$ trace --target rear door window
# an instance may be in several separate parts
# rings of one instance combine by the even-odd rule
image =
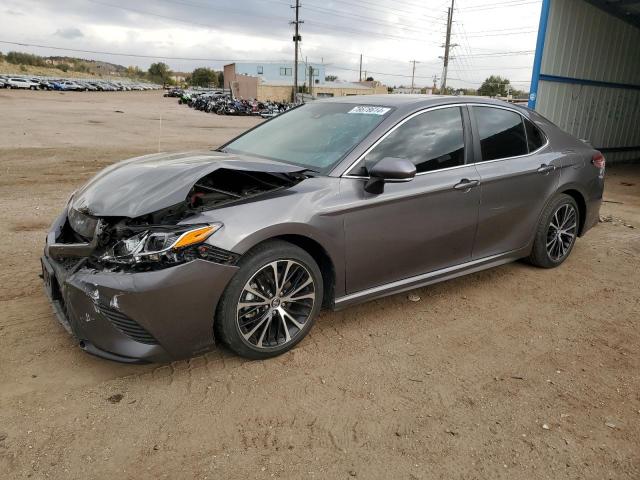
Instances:
[[[525,155],[529,152],[523,119],[521,115],[512,111],[493,107],[480,107],[474,106],[473,110],[477,125],[480,140],[482,156],[482,160],[486,161]]]

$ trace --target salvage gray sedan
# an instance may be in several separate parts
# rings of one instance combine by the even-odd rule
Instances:
[[[300,106],[251,130],[214,151],[150,155],[118,163],[104,170],[74,194],[49,232],[42,262],[44,284],[60,321],[88,353],[123,362],[162,361],[196,355],[212,349],[217,341],[248,358],[267,358],[289,350],[307,335],[321,307],[336,309],[524,258],[538,267],[557,267],[568,257],[576,240],[597,222],[604,184],[604,158],[597,150],[567,134],[533,111],[496,101],[475,98],[384,95],[333,99]]]

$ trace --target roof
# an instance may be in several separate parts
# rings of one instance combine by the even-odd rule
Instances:
[[[620,0],[616,1],[606,0],[585,0],[589,3],[611,14],[636,27],[640,28],[640,0]]]
[[[435,95],[413,94],[394,95],[392,94],[382,94],[380,95],[364,95],[335,97],[319,100],[323,102],[342,103],[399,107],[407,108],[443,105],[454,103],[481,103],[493,105],[511,105],[506,102],[485,97],[469,96],[445,96]]]

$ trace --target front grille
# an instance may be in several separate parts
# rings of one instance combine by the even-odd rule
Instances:
[[[141,343],[153,345],[158,344],[158,341],[143,327],[126,315],[119,311],[101,304],[99,304],[98,307],[101,313],[120,331],[134,340]]]

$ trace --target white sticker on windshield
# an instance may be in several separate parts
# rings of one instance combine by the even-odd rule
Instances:
[[[391,109],[387,107],[377,106],[366,106],[360,105],[362,106],[356,106],[347,113],[354,114],[358,114],[379,115],[385,115]]]

